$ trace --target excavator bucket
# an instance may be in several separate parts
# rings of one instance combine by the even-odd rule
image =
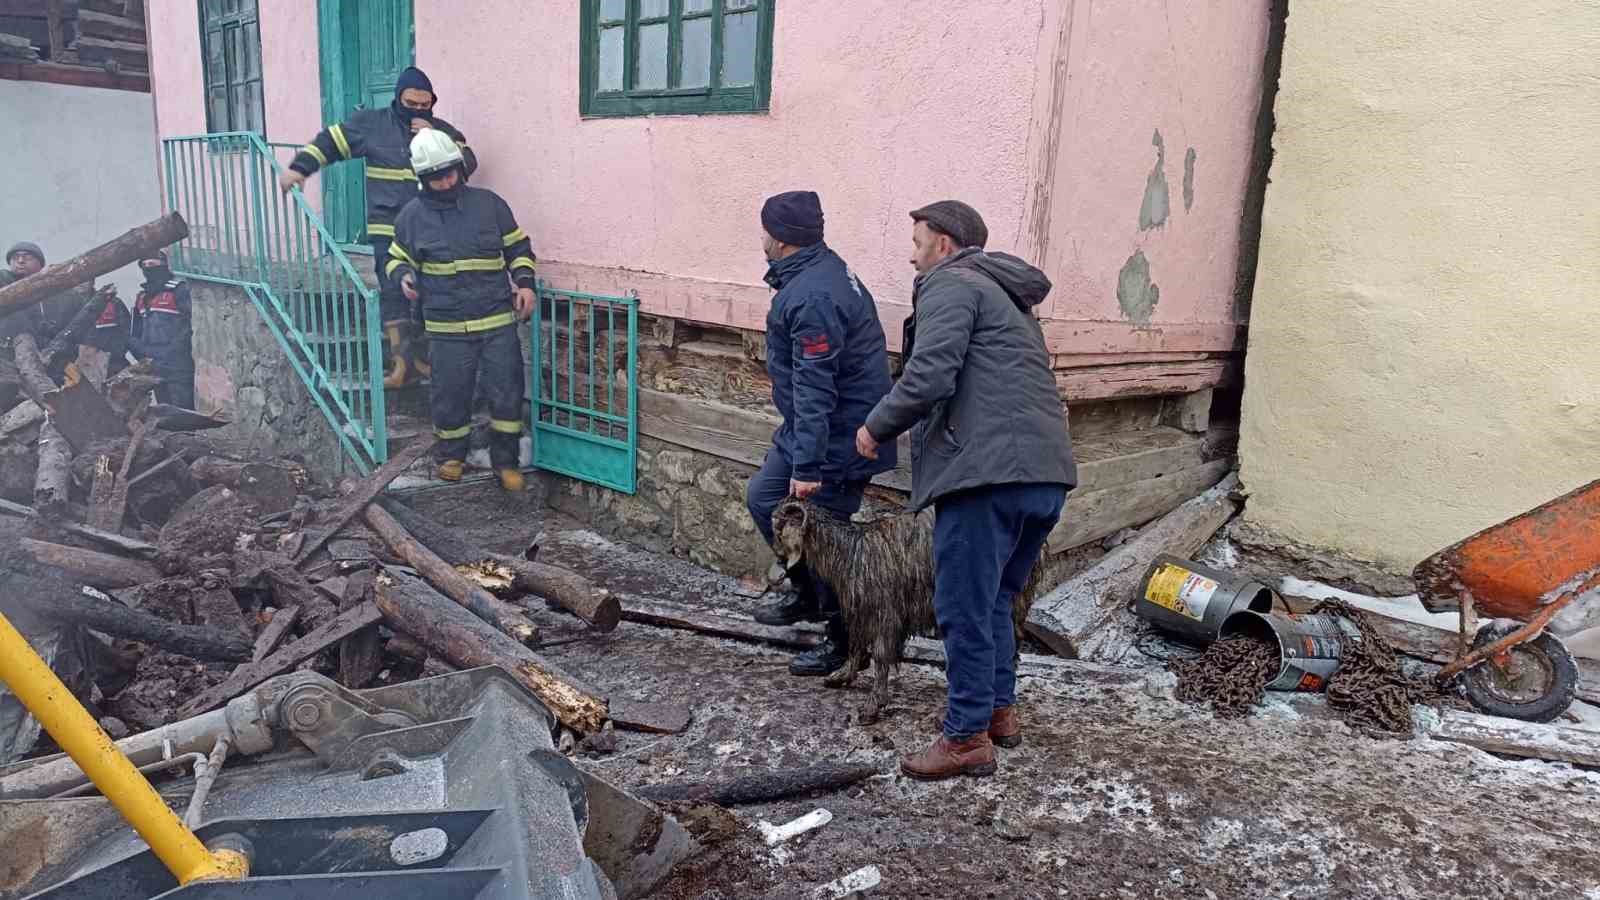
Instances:
[[[235,749],[190,819],[204,845],[238,848],[250,859],[248,878],[179,883],[104,798],[98,797],[71,759],[53,756],[0,770],[0,898],[283,898],[335,900],[374,896],[384,900],[643,897],[696,847],[682,827],[650,805],[574,766],[552,744],[553,719],[538,700],[498,668],[481,668],[367,691],[349,691],[311,671],[279,676],[214,712],[127,739],[117,744],[137,767],[156,771],[166,759],[210,752],[221,737]],[[196,792],[193,779],[158,785],[168,805],[181,812]]]

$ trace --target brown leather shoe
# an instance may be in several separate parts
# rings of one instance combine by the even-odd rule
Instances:
[[[1022,744],[1021,728],[1013,707],[1008,706],[993,710],[987,734],[994,744],[1006,748],[1015,748]]]
[[[1013,707],[1003,707],[993,711],[987,733],[992,742],[997,745],[1008,749],[1020,746],[1022,742],[1020,726]],[[942,732],[945,718],[945,710],[941,709],[930,720],[931,728],[937,732]]]
[[[964,741],[953,742],[941,735],[927,750],[901,758],[901,772],[908,776],[925,781],[942,780],[962,775],[985,776],[995,774],[996,768],[994,746],[987,734],[980,734]]]

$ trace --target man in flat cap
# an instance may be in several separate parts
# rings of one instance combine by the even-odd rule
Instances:
[[[913,211],[913,314],[904,325],[902,375],[891,392],[875,407],[855,436],[858,452],[867,459],[881,454],[902,433],[913,428],[913,508],[935,507],[935,610],[947,655],[948,703],[941,736],[927,750],[901,759],[904,774],[927,780],[995,772],[995,746],[1016,747],[1022,739],[1015,711],[1015,636],[1010,607],[1033,567],[1077,477],[1063,405],[1058,394],[1041,328],[1032,311],[1052,288],[1044,273],[1013,255],[983,251],[989,234],[979,213],[966,204],[947,199]]]
[[[868,479],[895,466],[895,448],[892,443],[871,460],[855,452],[854,434],[890,386],[886,341],[872,296],[841,258],[824,243],[824,216],[817,193],[794,190],[768,198],[761,211],[763,246],[769,265],[765,280],[776,291],[767,317],[766,338],[767,362],[774,402],[783,419],[764,462],[747,486],[747,508],[769,545],[774,541],[772,514],[788,495],[808,500],[823,512],[847,519],[859,509]],[[795,593],[791,598],[756,613],[757,621],[778,626],[827,618],[829,636],[824,643],[793,658],[789,668],[794,675],[822,676],[839,669],[846,660],[848,638],[833,590],[810,573],[803,562],[788,570]]]

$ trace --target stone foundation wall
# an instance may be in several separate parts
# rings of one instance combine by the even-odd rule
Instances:
[[[303,462],[314,477],[330,483],[354,471],[335,434],[252,302],[240,288],[193,281],[193,345],[196,367],[195,380],[196,406],[202,411],[220,410],[233,423],[207,435],[263,454],[292,458]]]

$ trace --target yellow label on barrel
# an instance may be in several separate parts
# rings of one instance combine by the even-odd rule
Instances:
[[[1177,613],[1196,620],[1201,620],[1207,605],[1218,586],[1217,582],[1171,564],[1163,564],[1151,576],[1148,582],[1145,596],[1151,602]]]

